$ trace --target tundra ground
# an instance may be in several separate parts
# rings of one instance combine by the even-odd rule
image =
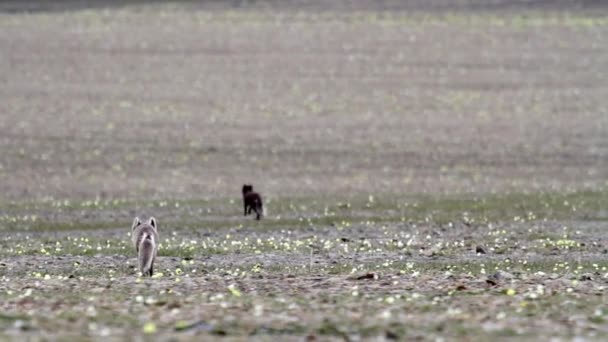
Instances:
[[[608,261],[608,93],[605,67],[608,63],[608,22],[605,7],[537,10],[479,8],[473,9],[394,8],[390,13],[372,7],[330,9],[278,7],[227,8],[214,2],[200,8],[192,4],[144,4],[71,10],[52,8],[26,13],[0,6],[0,228],[0,337],[8,339],[144,339],[147,334],[163,339],[194,340],[223,336],[232,339],[381,339],[460,340],[502,338],[537,340],[541,337],[603,339],[608,335],[607,311]],[[134,216],[158,218],[161,243],[154,279],[138,278],[129,233],[130,223]],[[240,187],[251,182],[264,197],[268,215],[259,222],[242,216]]]

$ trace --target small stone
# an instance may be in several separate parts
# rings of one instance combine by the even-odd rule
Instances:
[[[500,270],[495,273],[494,272],[493,278],[497,279],[498,280],[506,280],[513,279],[514,277],[512,274],[504,271],[503,271]]]

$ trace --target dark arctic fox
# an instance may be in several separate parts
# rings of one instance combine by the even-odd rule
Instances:
[[[257,193],[253,191],[253,186],[245,184],[242,188],[243,199],[244,209],[244,215],[246,216],[252,212],[252,209],[256,214],[256,220],[260,220],[260,219],[263,214],[263,205],[261,196]]]

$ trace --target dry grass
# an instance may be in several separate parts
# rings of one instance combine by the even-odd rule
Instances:
[[[604,137],[608,123],[605,101],[606,23],[601,17],[562,12],[505,16],[472,12],[449,15],[337,13],[210,12],[151,7],[136,11],[129,9],[24,15],[2,14],[0,40],[5,52],[0,68],[4,84],[0,99],[1,194],[9,198],[68,198],[121,197],[190,198],[232,196],[246,180],[273,196],[377,193],[450,193],[595,189],[606,187],[607,148]]]

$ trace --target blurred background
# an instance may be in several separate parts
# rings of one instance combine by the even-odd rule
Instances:
[[[604,189],[608,184],[608,5],[600,0],[561,1],[453,0],[219,1],[0,1],[0,197],[10,200],[78,198],[166,198],[239,197],[242,183],[251,183],[266,194],[282,196],[376,193],[486,193]]]

